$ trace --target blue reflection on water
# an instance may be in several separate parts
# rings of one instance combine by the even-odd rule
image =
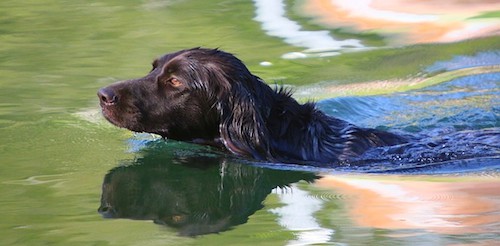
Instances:
[[[479,129],[491,127],[499,127],[500,99],[500,72],[462,77],[449,82],[409,92],[375,96],[359,97],[346,97],[329,99],[318,102],[318,106],[329,115],[347,120],[360,126],[388,128],[413,132],[419,132],[425,129],[431,130],[450,129],[456,130],[471,129]]]
[[[497,51],[481,52],[471,56],[456,56],[452,59],[447,61],[441,61],[437,62],[423,70],[426,72],[431,73],[442,71],[450,71],[459,69],[486,66],[500,65],[500,50],[495,50]]]

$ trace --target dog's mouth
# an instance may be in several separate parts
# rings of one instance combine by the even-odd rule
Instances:
[[[135,131],[132,126],[132,119],[136,118],[134,117],[130,117],[130,115],[136,115],[132,111],[128,112],[122,112],[117,108],[115,104],[103,103],[101,103],[101,110],[102,114],[105,118],[108,121],[112,124],[119,127],[128,129],[134,131]],[[124,120],[127,119],[129,120]]]
[[[113,106],[117,103],[111,102],[105,102],[101,100],[100,102],[100,106],[103,107]]]
[[[112,124],[118,127],[127,129],[131,131],[140,133],[143,132],[151,133],[159,135],[164,138],[168,138],[168,129],[163,128],[159,129],[146,129],[143,124],[139,123],[141,116],[139,109],[127,108],[127,110],[122,110],[115,105],[111,104],[101,103],[101,112],[105,119]]]
[[[118,119],[116,110],[114,106],[114,105],[111,104],[101,103],[101,112],[103,116],[104,116],[106,120],[116,126],[126,128],[122,123],[121,120]]]

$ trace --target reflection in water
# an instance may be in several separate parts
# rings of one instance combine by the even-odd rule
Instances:
[[[317,186],[328,188],[347,195],[345,201],[349,216],[358,226],[376,228],[390,229],[396,232],[400,230],[417,229],[440,234],[483,234],[483,239],[492,238],[498,238],[500,226],[500,179],[496,177],[480,177],[442,178],[426,178],[430,180],[424,180],[415,177],[411,180],[393,176],[373,177],[326,176],[316,182]]]
[[[348,48],[364,48],[360,41],[355,39],[341,40],[337,40],[330,36],[330,32],[326,30],[314,31],[306,31],[296,22],[286,17],[285,2],[281,1],[254,0],[256,11],[256,15],[255,20],[259,21],[268,35],[281,38],[289,44],[307,48],[306,52],[321,52],[330,51],[330,53],[322,53],[322,55],[336,55],[335,51]],[[295,53],[285,54],[282,58],[303,58],[308,56],[304,53],[294,52]]]
[[[366,31],[372,32],[389,37],[389,42],[396,44],[407,44],[437,42],[449,42],[498,34],[498,20],[495,16],[495,12],[499,9],[500,5],[498,1],[484,0],[467,1],[451,0],[444,1],[430,0],[423,1],[419,0],[362,0],[354,1],[332,0],[305,0],[304,5],[304,11],[319,23],[325,26],[355,29],[359,32]]]
[[[462,69],[467,68],[493,66],[500,66],[500,50],[494,50],[492,51],[484,52],[480,52],[476,54],[472,55],[459,55],[455,56],[451,59],[446,61],[439,61],[424,69],[425,72],[430,73],[435,73],[443,71],[449,71]]]
[[[281,202],[285,204],[285,206],[272,209],[270,211],[280,216],[278,221],[282,226],[295,233],[297,239],[288,242],[288,245],[307,245],[325,243],[329,241],[335,230],[322,227],[315,218],[314,214],[322,209],[323,201],[311,196],[308,192],[298,189],[294,189],[292,193],[284,193],[278,194]]]
[[[101,205],[98,210],[105,218],[123,218],[149,220],[177,229],[180,235],[187,235],[192,236],[223,231],[247,221],[248,217],[263,207],[262,203],[269,193],[276,187],[285,187],[292,183],[302,180],[312,181],[318,177],[311,173],[306,172],[275,170],[234,163],[228,159],[218,156],[194,154],[192,150],[179,150],[175,155],[169,154],[165,144],[152,142],[154,146],[149,146],[142,152],[143,156],[131,161],[124,161],[120,166],[113,169],[105,176],[102,190]]]
[[[402,242],[413,242],[424,238],[428,244],[442,240],[450,243],[461,241],[459,235],[469,238],[477,238],[477,242],[485,242],[498,236],[500,197],[498,176],[470,177],[427,177],[423,180],[417,177],[379,176],[324,175],[320,177],[310,172],[261,168],[226,158],[219,153],[211,153],[209,148],[194,149],[191,145],[160,141],[149,141],[144,148],[138,151],[138,159],[122,162],[105,176],[99,212],[106,218],[124,218],[151,221],[175,229],[180,235],[193,236],[221,232],[246,223],[250,216],[263,207],[263,202],[272,191],[277,195],[279,206],[268,208],[269,212],[277,216],[277,223],[295,236],[287,245],[304,245],[337,242],[366,242],[368,246],[377,241],[377,231],[385,230],[385,237],[393,237]],[[298,187],[294,183],[302,180],[315,183],[306,187]]]
[[[393,129],[401,129],[412,132],[420,132],[433,129],[452,129],[456,130],[475,129],[480,129],[499,126],[498,115],[500,107],[500,91],[499,87],[500,79],[500,72],[463,76],[444,83],[408,92],[396,93],[389,95],[383,95],[359,97],[341,97],[328,99],[318,102],[319,108],[328,114],[357,124],[366,127],[389,127]],[[450,70],[454,60],[432,65],[429,69]],[[461,66],[468,66],[462,63]],[[500,64],[500,60],[496,61]]]
[[[370,0],[357,0],[356,2],[342,1],[333,1],[337,7],[347,12],[351,13],[353,18],[359,18],[376,19],[393,22],[412,23],[416,23],[433,21],[437,21],[437,16],[433,15],[421,14],[415,14],[382,9],[377,9],[370,5],[372,1]]]

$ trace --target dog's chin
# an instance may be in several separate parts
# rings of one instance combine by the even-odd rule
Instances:
[[[106,107],[102,107],[102,114],[107,121],[116,126],[120,128],[126,129],[136,133],[146,133],[155,134],[160,136],[165,139],[169,139],[169,134],[167,129],[145,129],[143,125],[138,122],[137,118],[133,118],[124,120],[125,117],[120,117],[116,115],[116,111]]]
[[[136,132],[144,132],[144,130],[137,126],[141,125],[133,122],[135,121],[129,119],[124,121],[124,117],[119,115],[116,111],[108,107],[104,106],[101,109],[102,114],[107,121],[114,125],[118,127],[127,129]]]

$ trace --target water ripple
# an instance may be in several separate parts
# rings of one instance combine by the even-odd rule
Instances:
[[[2,182],[6,184],[23,185],[40,185],[56,183],[53,185],[59,185],[68,180],[61,178],[64,175],[39,175],[37,176],[32,176],[22,180],[14,180]]]
[[[310,197],[324,201],[328,201],[345,200],[353,197],[352,195],[342,194],[336,194],[329,192],[325,192],[323,193],[313,194],[309,194],[309,198]]]

